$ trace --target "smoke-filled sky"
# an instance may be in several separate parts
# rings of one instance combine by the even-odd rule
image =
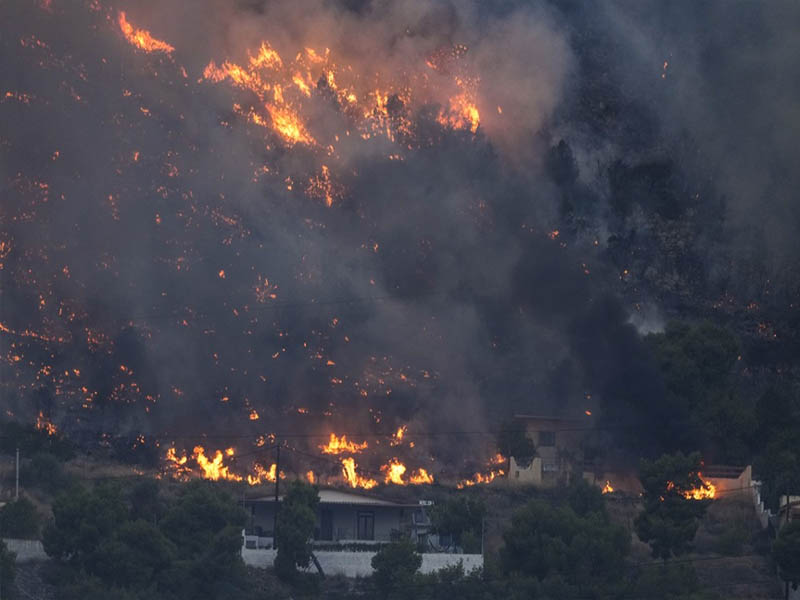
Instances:
[[[580,414],[604,401],[652,406],[652,414],[669,421],[661,389],[638,332],[658,328],[680,299],[753,288],[736,259],[758,255],[770,274],[795,267],[796,111],[792,28],[798,16],[797,4],[581,3],[400,1],[396,2],[139,1],[119,2],[6,2],[0,9],[0,109],[2,296],[4,403],[8,416],[31,421],[40,410],[66,431],[146,432],[167,440],[202,433],[244,435],[286,431],[417,431],[483,429],[514,412]],[[175,50],[146,52],[124,39],[119,13]],[[418,446],[419,457],[460,455],[473,438],[440,444],[433,437]],[[276,129],[285,110],[299,117],[305,141],[290,140]],[[282,60],[252,66],[264,41]],[[250,77],[236,80],[231,64]]]

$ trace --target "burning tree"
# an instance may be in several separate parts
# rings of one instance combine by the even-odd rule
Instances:
[[[679,452],[673,455],[664,455],[656,461],[642,460],[640,467],[640,479],[644,488],[644,510],[635,520],[636,533],[642,541],[650,544],[653,555],[664,560],[688,552],[702,518],[714,493],[713,487],[702,479],[700,472],[701,462],[699,452],[688,455]]]

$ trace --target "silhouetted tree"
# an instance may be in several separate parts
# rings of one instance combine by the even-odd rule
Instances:
[[[652,552],[655,557],[666,559],[689,551],[700,521],[709,503],[709,500],[698,500],[691,497],[691,491],[705,486],[698,474],[701,465],[699,453],[694,453],[688,456],[679,452],[673,455],[664,455],[655,461],[642,460],[640,467],[640,479],[644,489],[643,495],[644,509],[635,520],[636,533],[642,541],[650,544]]]

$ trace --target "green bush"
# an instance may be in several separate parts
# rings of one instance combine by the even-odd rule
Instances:
[[[7,504],[0,509],[0,531],[3,537],[22,539],[33,539],[37,538],[40,530],[41,518],[36,508],[32,502],[23,496],[18,500]]]

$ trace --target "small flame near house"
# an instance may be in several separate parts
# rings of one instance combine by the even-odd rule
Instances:
[[[712,483],[702,477],[702,473],[698,471],[697,475],[702,483],[700,486],[687,490],[681,492],[684,498],[695,500],[706,500],[715,498],[716,494],[716,486]],[[675,485],[673,481],[668,481],[666,489],[669,491],[675,489]]]

